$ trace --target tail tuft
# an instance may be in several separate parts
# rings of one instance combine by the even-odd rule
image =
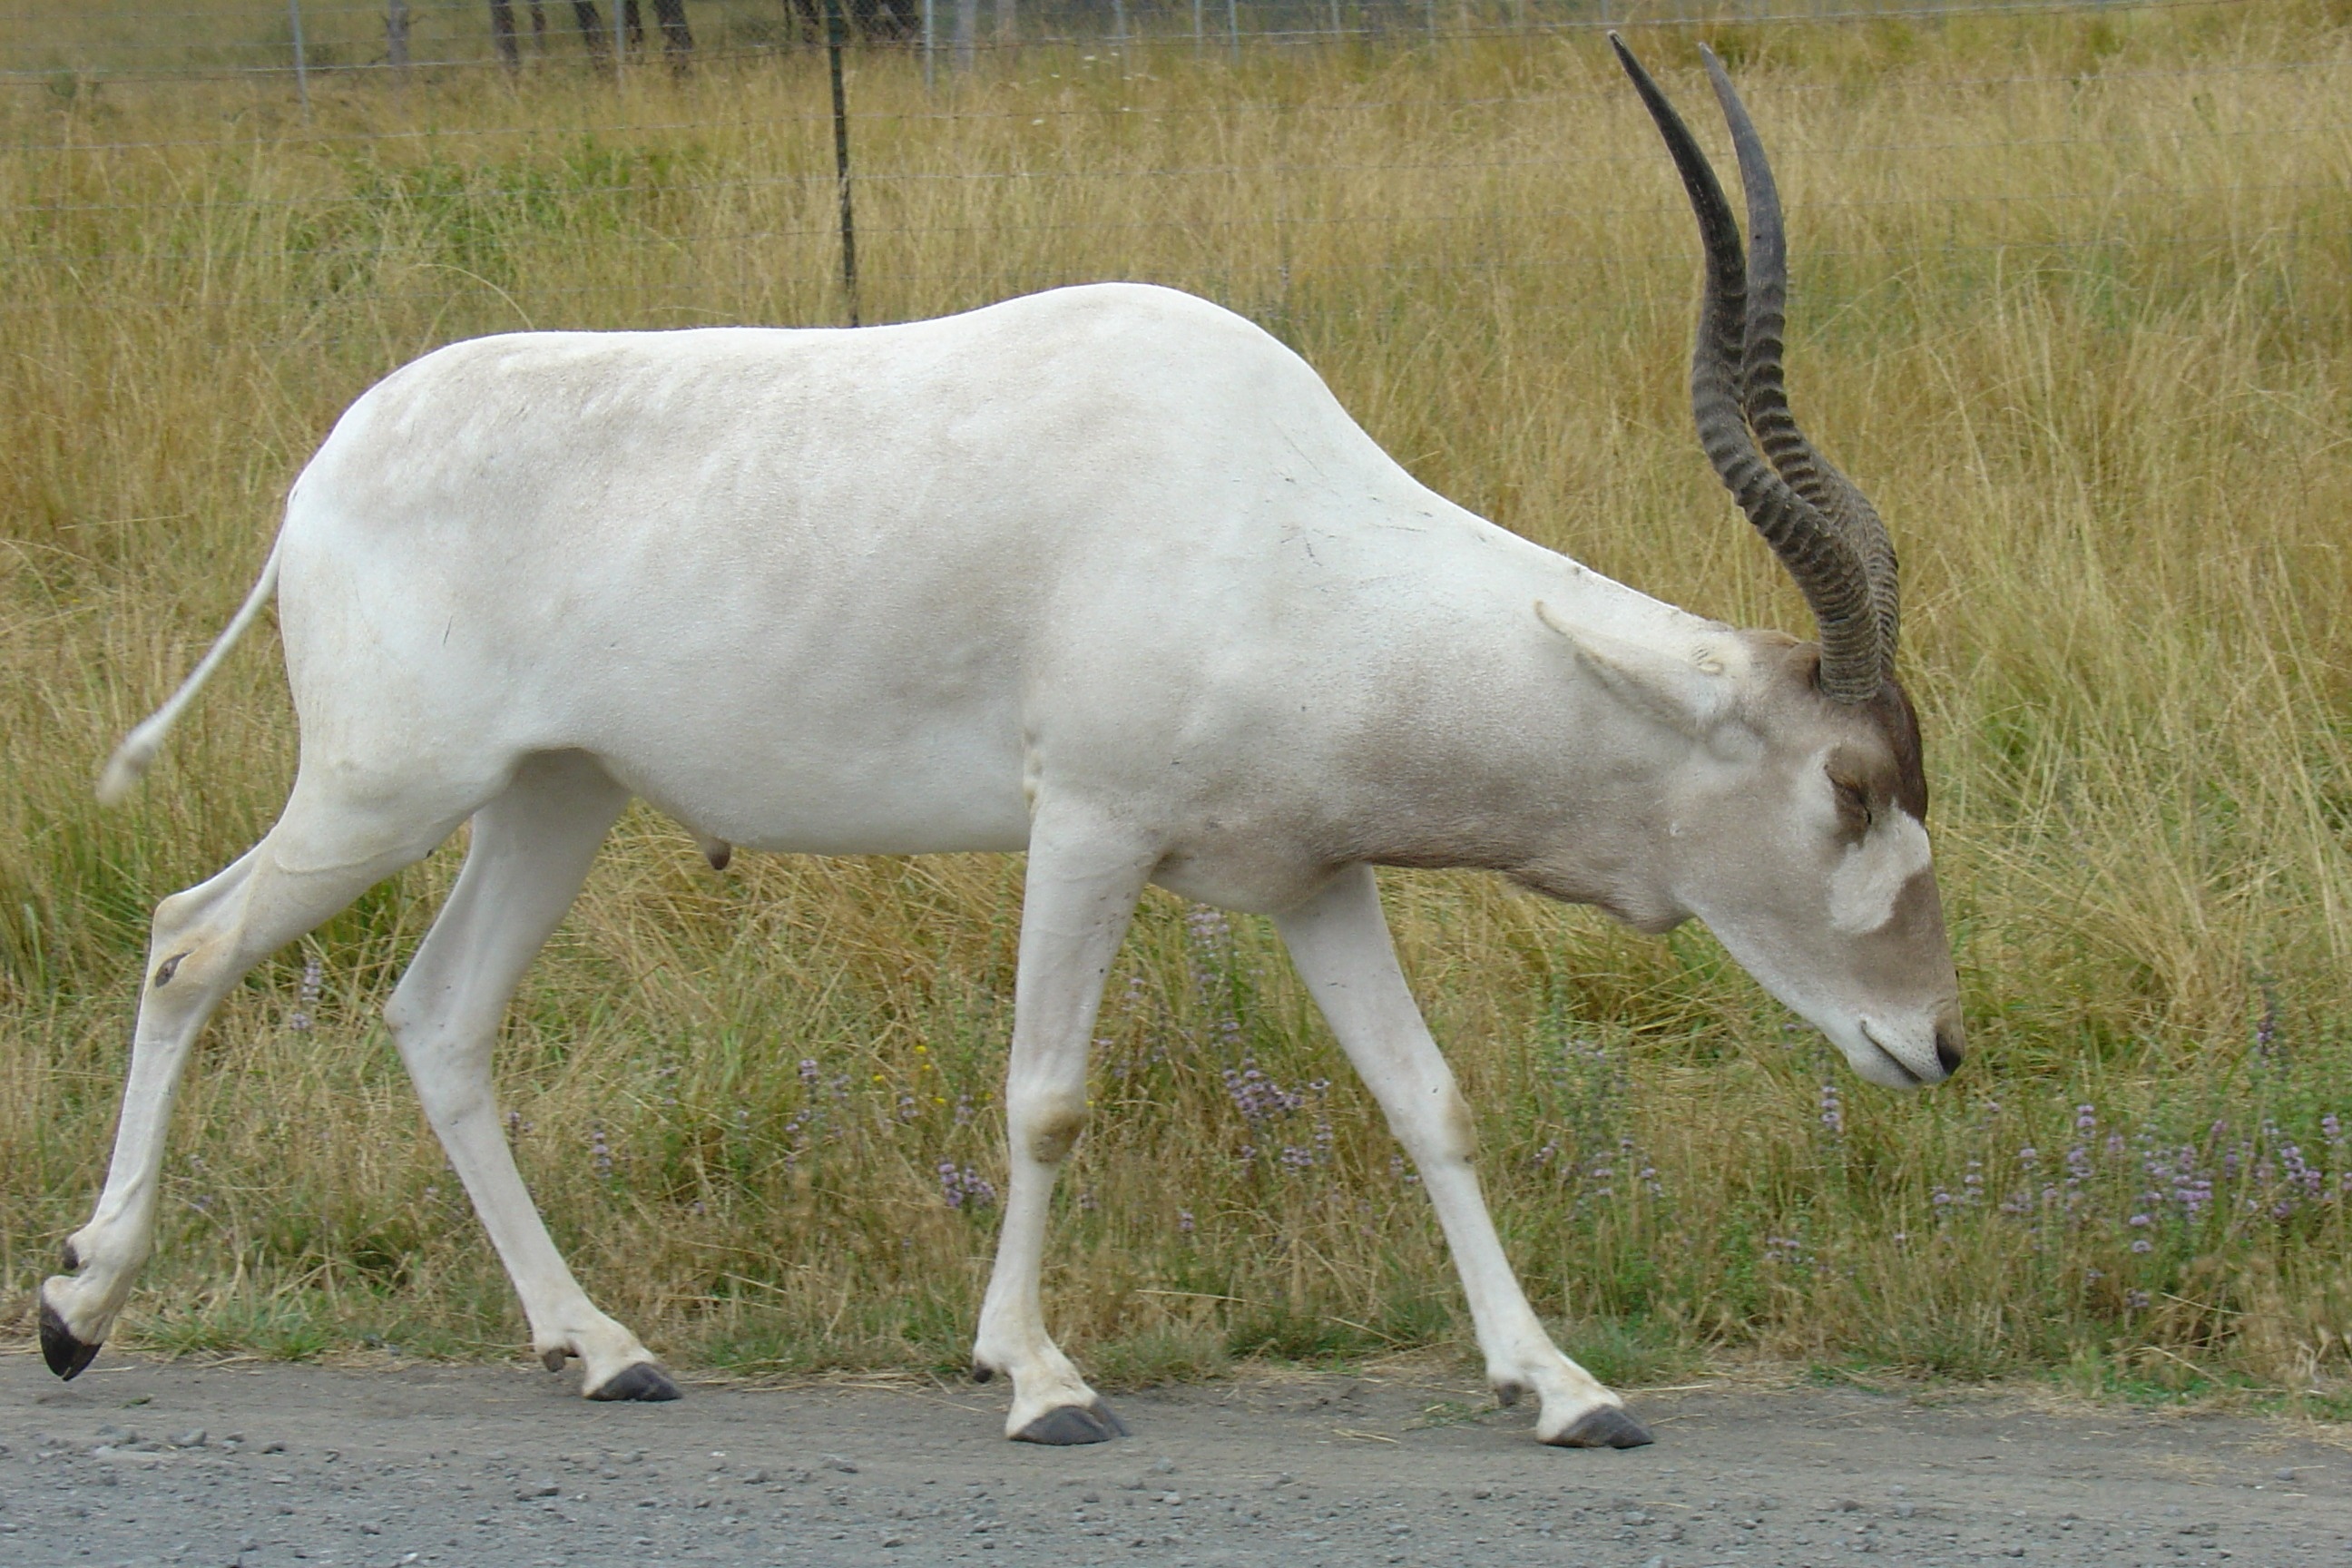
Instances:
[[[145,775],[160,751],[163,728],[152,719],[136,727],[115,750],[106,763],[96,784],[96,795],[100,805],[111,807],[123,802]]]
[[[152,765],[169,731],[275,593],[279,565],[278,549],[274,545],[259,577],[226,628],[169,701],[130,731],[110,758],[96,784],[97,799],[104,805],[116,805],[125,799]]]

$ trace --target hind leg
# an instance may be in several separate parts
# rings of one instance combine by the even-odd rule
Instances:
[[[466,815],[464,805],[436,814],[415,803],[427,793],[376,795],[362,801],[334,797],[305,778],[299,780],[281,819],[254,848],[211,880],[163,900],[155,913],[124,1099],[107,1180],[92,1219],[65,1243],[66,1274],[47,1279],[41,1287],[40,1332],[50,1370],[70,1379],[89,1364],[129,1296],[136,1272],[152,1250],[161,1168],[170,1112],[189,1048],[219,1002],[257,962],[340,912],[370,886],[429,853]]]
[[[583,1391],[591,1399],[674,1399],[678,1392],[632,1332],[593,1305],[555,1247],[520,1178],[499,1123],[490,1069],[496,1032],[520,977],[572,902],[612,823],[630,797],[591,760],[575,752],[531,758],[507,791],[475,815],[468,857],[455,889],[387,1006],[386,1016],[431,1123],[517,1289],[530,1326],[533,1348],[553,1370],[570,1354],[584,1363]]]

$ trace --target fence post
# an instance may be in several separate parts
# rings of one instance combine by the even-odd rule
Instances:
[[[517,40],[511,0],[491,0],[489,10],[492,38],[499,63],[510,76],[520,70],[520,57]],[[401,63],[405,65],[405,40],[406,22],[404,6],[399,0],[394,0],[393,11],[402,13],[401,26],[403,36]]]
[[[300,104],[306,115],[310,112],[310,103],[307,82],[307,66],[301,17],[299,0],[289,0],[289,7],[295,75]]]
[[[685,11],[684,0],[654,0],[654,11],[656,28],[662,34],[664,56],[675,79],[683,79],[690,70],[695,52],[694,38]]]
[[[842,272],[846,300],[848,324],[854,328],[860,325],[850,166],[849,139],[842,58],[845,28],[841,0],[825,0],[825,18],[836,163]]]
[[[409,63],[409,16],[405,0],[387,0],[385,14],[385,32],[388,67],[397,73],[404,74]]]
[[[1240,31],[1238,25],[1238,0],[1226,0],[1226,15],[1229,40],[1229,51],[1234,61],[1237,64],[1241,57]]]
[[[626,0],[613,0],[612,40],[614,56],[614,68],[616,85],[624,79],[626,44],[625,23]]]
[[[936,0],[921,0],[921,45],[923,77],[927,92],[935,89],[936,18]]]
[[[956,0],[955,23],[955,68],[959,72],[968,73],[973,68],[979,11],[979,0]]]

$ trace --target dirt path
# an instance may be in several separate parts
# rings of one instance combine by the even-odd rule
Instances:
[[[1631,1453],[1550,1451],[1532,1443],[1525,1412],[1495,1413],[1473,1386],[1406,1375],[1248,1381],[1130,1395],[1116,1402],[1136,1436],[1098,1448],[1045,1450],[1000,1441],[1001,1399],[982,1389],[695,1387],[675,1405],[593,1405],[570,1396],[571,1379],[506,1368],[417,1367],[389,1371],[140,1363],[111,1354],[73,1385],[57,1384],[30,1354],[0,1355],[0,1563],[346,1564],[894,1564],[981,1563],[1560,1565],[1643,1568],[1842,1563],[1866,1552],[1892,1563],[2219,1563],[2284,1568],[2352,1563],[2352,1450],[2304,1429],[2256,1419],[2036,1412],[2011,1400],[1970,1398],[1928,1403],[1847,1390],[1769,1391],[1722,1386],[1645,1393],[1635,1401],[1661,1441]]]

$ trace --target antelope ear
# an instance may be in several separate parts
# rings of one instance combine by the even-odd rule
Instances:
[[[1540,599],[1534,605],[1537,618],[1567,645],[1581,671],[1620,700],[1693,740],[1705,739],[1732,712],[1734,693],[1725,649],[1700,645],[1661,648],[1590,628],[1573,626]]]

